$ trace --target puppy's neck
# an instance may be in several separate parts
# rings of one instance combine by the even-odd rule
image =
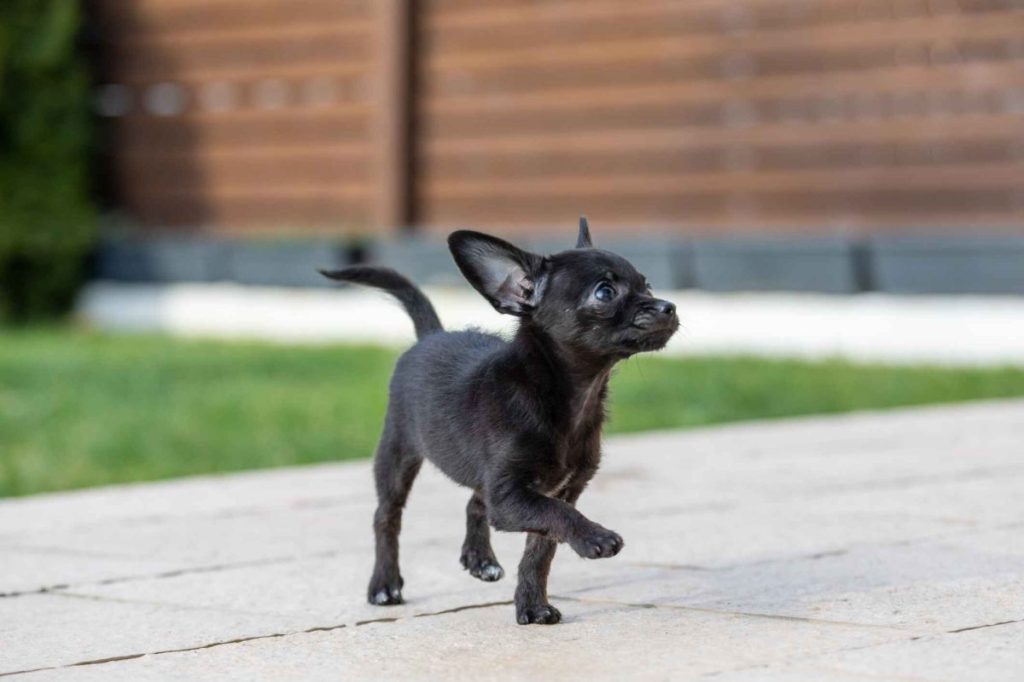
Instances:
[[[596,383],[601,384],[607,381],[612,368],[617,360],[606,356],[596,356],[559,343],[540,326],[528,319],[522,319],[512,343],[532,360],[547,365],[550,370],[566,379],[575,387],[582,389],[588,389]]]
[[[552,388],[559,387],[560,398],[571,407],[568,425],[571,434],[600,427],[604,417],[604,402],[607,384],[616,358],[595,357],[558,343],[543,328],[527,319],[523,319],[512,343],[526,363],[545,369],[553,381]]]

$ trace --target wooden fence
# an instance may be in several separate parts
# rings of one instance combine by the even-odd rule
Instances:
[[[570,223],[581,211],[606,228],[835,231],[903,228],[1020,228],[1024,223],[1024,0],[375,0],[94,0],[93,10],[102,46],[100,108],[111,118],[111,155],[116,200],[143,225],[166,227],[375,230],[403,226],[481,225],[525,230]]]

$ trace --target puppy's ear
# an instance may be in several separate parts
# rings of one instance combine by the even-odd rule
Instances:
[[[472,286],[484,296],[499,312],[520,316],[528,315],[538,304],[542,295],[545,281],[545,259],[538,255],[524,251],[501,239],[473,231],[461,230],[451,234],[448,239],[449,247],[460,270]]]
[[[581,216],[579,220],[579,231],[576,246],[577,249],[592,248],[592,242],[588,224],[586,217]]]

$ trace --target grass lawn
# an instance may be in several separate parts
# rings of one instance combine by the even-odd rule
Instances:
[[[0,334],[0,496],[193,474],[366,457],[371,455],[384,411],[387,379],[397,352],[364,347],[286,347],[245,343],[194,342],[155,337],[108,336],[66,331],[34,330]],[[729,357],[673,359],[638,357],[620,367],[613,381],[610,432],[693,426],[740,420],[1024,395],[1024,370],[911,368],[856,365],[840,361],[808,362]]]

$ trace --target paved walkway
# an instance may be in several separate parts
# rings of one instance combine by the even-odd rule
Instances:
[[[606,447],[606,465],[580,503],[583,511],[624,535],[627,547],[613,560],[584,561],[561,548],[550,585],[565,621],[556,627],[514,625],[510,578],[495,584],[478,583],[458,567],[465,493],[426,469],[414,489],[403,534],[407,605],[383,609],[364,604],[363,593],[371,559],[371,487],[367,464],[329,465],[0,501],[0,674],[28,680],[268,679],[413,680],[585,679],[766,681],[879,680],[1021,681],[1024,675],[1024,401],[762,423],[614,439]],[[501,534],[495,544],[506,569],[513,573],[523,537]]]
[[[803,294],[716,294],[696,291],[658,292],[677,304],[683,326],[664,352],[674,354],[736,353],[817,358],[838,356],[854,360],[894,363],[1011,364],[1024,365],[1024,297],[973,296],[896,296],[877,294],[838,296]],[[277,289],[224,284],[185,284],[154,286],[95,283],[85,289],[78,306],[79,315],[98,328],[120,331],[156,331],[191,336],[261,339],[290,342],[353,342],[386,343],[406,348],[413,339],[412,326],[402,309],[382,293],[363,289]],[[479,295],[467,288],[429,288],[427,292],[447,328],[458,329],[473,325],[496,331],[509,330],[516,318],[497,314]]]

